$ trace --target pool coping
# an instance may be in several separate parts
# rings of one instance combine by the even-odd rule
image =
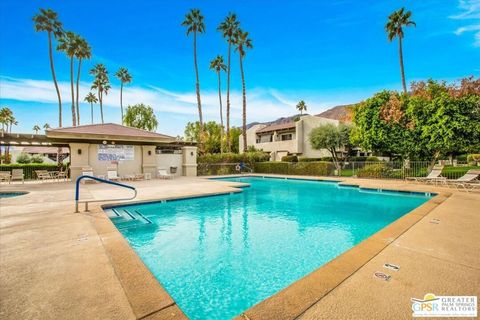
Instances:
[[[251,307],[236,317],[237,320],[272,319],[294,319],[298,317],[357,271],[404,233],[452,195],[450,192],[431,192],[434,196],[428,201],[393,222],[345,252],[271,296]],[[103,204],[95,206],[90,214],[93,226],[95,227],[110,260],[116,275],[124,290],[136,319],[147,319],[151,317],[158,319],[188,319],[159,281],[151,272],[106,214],[104,209],[120,206],[129,206],[164,201],[180,200],[201,197],[223,195],[241,192],[249,184],[232,182],[226,184],[232,191],[197,194],[185,196],[165,197],[155,199]],[[320,178],[274,175],[263,175],[249,174],[224,177],[254,177],[283,178],[299,180],[326,181],[338,182],[340,186],[343,180],[336,180]],[[364,189],[411,192],[425,194],[416,190],[405,190],[366,188]],[[349,184],[344,186],[363,188],[358,184]]]

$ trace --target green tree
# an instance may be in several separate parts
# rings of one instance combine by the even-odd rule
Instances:
[[[221,147],[221,125],[213,121],[209,121],[204,124],[203,138],[204,148],[203,152],[212,154],[215,153],[220,153]],[[185,130],[185,140],[189,142],[198,142],[198,139],[200,139],[201,129],[200,123],[197,121],[187,123]]]
[[[36,132],[34,133],[37,134],[39,133],[37,132],[41,130],[41,129],[39,125],[33,125],[35,126],[31,129]]]
[[[247,106],[246,95],[246,89],[244,72],[243,65],[243,61],[246,55],[246,49],[250,49],[253,48],[252,42],[249,37],[249,33],[245,32],[238,28],[234,36],[235,51],[239,52],[240,69],[242,85],[242,119],[243,141],[243,151],[247,153],[248,145],[247,147],[246,124],[246,110]]]
[[[229,142],[231,146],[231,152],[235,153],[239,153],[240,152],[239,143],[240,136],[242,133],[242,129],[238,127],[231,127],[230,132]]]
[[[84,38],[80,37],[79,38],[79,44],[77,49],[75,55],[78,60],[78,64],[76,84],[76,104],[77,120],[77,124],[80,125],[80,118],[79,97],[79,87],[81,72],[82,61],[85,59],[90,59],[92,54],[91,52],[91,48],[88,43]]]
[[[52,48],[52,37],[56,39],[60,38],[63,34],[62,23],[58,19],[57,13],[52,10],[48,9],[44,9],[40,8],[40,13],[39,13],[33,17],[35,32],[47,32],[48,38],[50,67],[54,84],[56,91],[58,99],[59,111],[59,127],[62,127],[62,104],[61,97],[57,81],[55,72],[53,55]]]
[[[197,33],[204,33],[205,30],[204,18],[199,9],[191,9],[186,15],[184,20],[181,25],[187,27],[187,36],[193,33],[193,45],[194,63],[196,79],[196,92],[198,109],[200,126],[200,131],[203,132],[203,120],[201,100],[200,93],[200,88],[198,68],[197,61]]]
[[[393,41],[398,36],[399,50],[399,56],[402,84],[404,93],[407,93],[406,83],[404,70],[403,55],[402,43],[404,35],[403,26],[407,27],[410,26],[416,26],[416,23],[410,19],[412,14],[411,11],[405,11],[405,8],[402,8],[389,15],[387,23],[385,27],[389,41]]]
[[[43,156],[39,154],[34,154],[36,155],[32,155],[30,159],[32,164],[33,163],[40,164],[44,162]]]
[[[119,79],[121,83],[120,98],[121,113],[122,125],[124,116],[123,111],[123,88],[124,84],[126,84],[131,83],[132,79],[132,77],[129,73],[127,69],[123,67],[121,67],[115,74],[118,80]]]
[[[126,113],[124,119],[124,123],[128,126],[150,131],[155,131],[158,125],[158,122],[154,113],[154,109],[142,103],[131,106],[127,106]]]
[[[65,32],[63,36],[59,38],[58,43],[57,50],[64,52],[70,60],[70,73],[71,95],[71,101],[72,123],[73,126],[77,126],[77,112],[75,104],[74,78],[74,58],[78,49],[80,45],[80,37],[73,32],[67,31],[69,32]]]
[[[31,163],[31,156],[30,158],[29,154],[22,152],[15,158],[16,163],[25,164]]]
[[[221,22],[217,29],[217,30],[221,32],[223,37],[225,38],[228,44],[227,69],[227,77],[226,110],[226,126],[227,144],[228,152],[232,152],[232,146],[231,141],[236,141],[231,139],[230,134],[230,85],[231,63],[231,49],[233,42],[235,33],[239,27],[240,23],[237,19],[236,14],[232,13],[229,13],[222,23]]]
[[[84,99],[86,102],[90,103],[91,109],[91,121],[92,125],[94,123],[93,110],[93,104],[98,102],[98,100],[94,93],[91,92],[90,91]]]
[[[336,125],[328,123],[313,129],[310,133],[309,137],[310,143],[313,149],[319,150],[324,149],[328,150],[331,154],[335,166],[339,171],[340,167],[338,156],[338,152],[349,143],[349,129],[343,124]]]
[[[103,64],[97,64],[88,72],[95,77],[92,85],[90,89],[97,90],[97,96],[100,104],[101,120],[102,124],[104,123],[103,106],[103,94],[107,95],[111,87],[109,81],[108,72],[106,68]]]
[[[299,112],[300,110],[300,112],[302,116],[303,112],[307,110],[307,106],[305,102],[306,101],[301,100],[296,106],[296,108]]]
[[[222,154],[224,149],[223,143],[224,139],[224,133],[223,112],[222,102],[221,87],[221,73],[222,71],[226,71],[226,66],[224,63],[223,58],[221,55],[217,55],[210,63],[210,69],[215,71],[217,73],[218,79],[218,89],[220,118],[221,132],[220,140],[221,144],[220,151]]]

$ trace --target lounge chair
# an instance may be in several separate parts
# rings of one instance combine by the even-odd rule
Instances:
[[[0,182],[9,182],[9,184],[11,180],[11,176],[10,172],[6,171],[0,171]]]
[[[120,179],[120,177],[119,177],[116,169],[107,169],[107,179],[110,180],[115,181],[119,181]]]
[[[66,171],[60,171],[59,173],[58,171],[57,178],[58,180],[63,179],[66,181],[68,177],[68,172]]]
[[[47,170],[35,170],[35,173],[37,177],[37,179],[44,181],[44,180],[48,180],[52,179],[51,175],[49,174]]]
[[[167,170],[163,168],[159,168],[161,169],[158,169],[158,172],[157,177],[163,179],[172,179],[175,177],[171,174],[167,173]]]
[[[441,176],[442,171],[444,166],[442,165],[435,165],[430,172],[426,177],[406,177],[407,180],[411,180],[415,182],[425,182],[427,183],[432,182],[441,181],[445,180],[445,178]]]
[[[12,169],[11,181],[20,180],[24,183],[24,174],[23,169]]]
[[[451,180],[443,180],[442,183],[448,186],[453,186],[457,189],[462,188],[466,191],[468,192],[470,188],[476,188],[479,182],[475,183],[475,180],[479,178],[480,174],[480,169],[470,169],[461,177],[457,179]]]
[[[82,175],[94,176],[93,168],[89,167],[82,167]],[[89,183],[96,182],[95,180],[87,178],[86,178],[82,180],[82,183]]]

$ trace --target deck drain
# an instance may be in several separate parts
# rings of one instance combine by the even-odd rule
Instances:
[[[78,235],[77,241],[84,241],[88,240],[88,234],[78,234],[77,237]]]
[[[435,224],[439,224],[440,223],[440,219],[435,218],[431,220],[430,219],[430,223]]]
[[[374,273],[374,277],[378,278],[379,279],[385,281],[389,281],[391,278],[391,276],[381,272],[379,272],[378,271]]]
[[[386,268],[394,271],[398,271],[400,268],[399,266],[389,263],[385,263],[384,266]]]

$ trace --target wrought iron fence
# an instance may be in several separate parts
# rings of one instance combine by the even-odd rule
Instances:
[[[39,178],[36,173],[36,171],[47,171],[51,173],[52,180],[54,180],[55,174],[54,173],[60,171],[67,171],[67,179],[69,176],[69,171],[66,165],[63,165],[63,168],[59,169],[59,167],[55,165],[50,165],[48,164],[44,165],[40,164],[36,165],[19,165],[14,164],[10,165],[0,165],[0,172],[9,173],[12,175],[12,171],[18,169],[23,170],[24,180],[38,180]]]

